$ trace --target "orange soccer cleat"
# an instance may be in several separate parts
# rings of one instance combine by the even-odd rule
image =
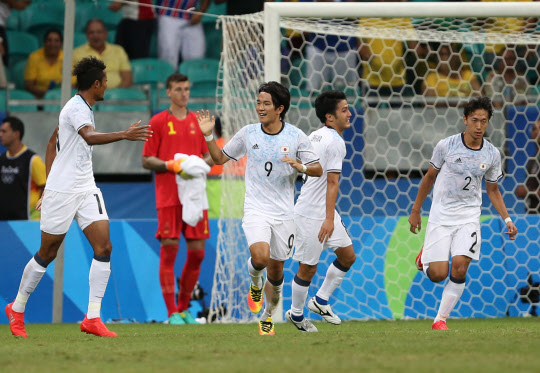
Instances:
[[[12,303],[8,304],[5,308],[6,315],[9,321],[11,333],[15,336],[19,336],[24,338],[28,337],[25,330],[24,321],[24,313],[16,312],[12,310],[13,301]]]
[[[420,251],[415,260],[415,263],[416,267],[419,271],[423,271],[423,265],[421,259],[423,251],[423,245]]]
[[[256,314],[259,313],[262,307],[263,303],[263,289],[258,288],[252,284],[250,284],[250,287],[247,302],[248,300],[248,305],[251,311]]]
[[[270,316],[267,319],[263,321],[259,321],[259,334],[262,335],[275,335],[274,324]]]
[[[432,330],[449,330],[449,329],[446,324],[446,322],[442,320],[438,320],[432,324]]]
[[[80,326],[81,332],[84,332],[88,334],[91,334],[102,337],[117,337],[117,334],[109,330],[101,320],[100,318],[87,319],[86,315]]]

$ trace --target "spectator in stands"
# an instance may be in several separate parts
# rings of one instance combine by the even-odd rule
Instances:
[[[155,13],[153,8],[144,4],[152,5],[152,0],[138,0],[138,4],[126,4],[118,1],[114,1],[109,5],[109,9],[116,12],[122,9],[123,17],[117,27],[115,41],[115,43],[123,47],[127,54],[130,60],[140,58],[147,58],[150,53],[150,48],[151,38],[156,26]]]
[[[425,96],[444,97],[467,97],[480,95],[481,91],[481,87],[480,83],[472,71],[461,63],[461,58],[459,53],[453,50],[452,46],[445,44],[440,44],[438,52],[438,62],[435,71],[429,72],[423,84],[423,91]]]
[[[9,66],[9,49],[7,40],[6,29],[6,23],[12,9],[19,10],[24,10],[32,2],[29,0],[0,0],[0,55],[2,56],[2,60],[5,67]]]
[[[86,26],[86,37],[89,42],[73,50],[73,63],[74,65],[85,57],[92,56],[102,60],[107,65],[107,80],[108,88],[130,87],[133,81],[131,67],[128,57],[125,51],[121,46],[114,44],[110,44],[106,42],[108,32],[102,20],[98,19],[90,19]],[[73,77],[73,84],[75,84],[75,77]]]
[[[358,74],[357,70],[358,58],[356,51],[356,38],[336,35],[311,34],[305,52],[307,63],[307,69],[306,74],[308,81],[306,89],[310,91],[325,89],[325,83],[334,89],[343,89],[346,87],[356,87],[358,80]],[[332,0],[318,0],[315,2],[332,2]],[[318,23],[329,23],[330,27],[332,21],[321,21]]]
[[[417,43],[408,43],[407,45],[402,41],[378,38],[363,38],[359,47],[359,52],[362,63],[362,78],[366,85],[362,87],[364,93],[369,97],[390,96],[394,95],[398,99],[404,95],[409,96],[413,95],[413,88],[405,86],[406,80],[405,57],[406,45],[412,50],[417,50]],[[411,22],[410,18],[383,18],[379,19],[369,18],[360,19],[359,26],[368,30],[385,29],[394,29],[398,24],[400,29],[410,30],[414,33],[414,27]],[[379,102],[376,100],[375,105]]]
[[[165,7],[175,9],[160,9],[158,16],[158,34],[157,38],[158,46],[158,57],[168,62],[177,69],[179,61],[180,54],[183,61],[202,58],[204,57],[206,48],[204,31],[201,23],[202,17],[201,13],[205,12],[209,5],[209,0],[189,0],[185,1],[165,0],[159,0],[158,5]],[[196,9],[197,14],[185,11]]]
[[[26,90],[34,94],[39,99],[43,98],[47,91],[60,86],[62,78],[62,72],[63,56],[62,45],[63,39],[60,30],[50,30],[46,32],[44,39],[44,46],[30,54],[25,69],[24,77]]]
[[[535,145],[535,156],[529,159],[527,166],[527,177],[525,183],[518,186],[515,191],[516,196],[525,199],[527,207],[527,214],[540,214],[540,119],[533,124],[531,131],[531,139]]]
[[[24,125],[21,120],[15,117],[6,117],[0,126],[0,142],[8,150],[0,156],[0,220],[27,220],[31,218],[39,221],[40,215],[35,209],[36,204],[42,194],[46,180],[46,174],[44,162],[37,154],[22,143],[24,132]]]
[[[493,102],[494,107],[502,107],[505,103],[517,105],[526,105],[527,101],[526,95],[531,94],[527,80],[520,68],[518,67],[515,49],[513,46],[509,46],[496,57],[495,62],[496,70],[490,71],[486,79],[484,89],[485,95],[491,97]]]

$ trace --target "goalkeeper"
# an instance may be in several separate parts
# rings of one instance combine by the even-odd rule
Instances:
[[[169,317],[169,324],[192,324],[197,323],[188,310],[191,294],[199,276],[201,264],[204,258],[205,240],[209,238],[208,214],[206,209],[203,213],[203,218],[194,226],[190,226],[182,220],[183,207],[178,196],[178,189],[175,177],[178,173],[183,174],[180,160],[174,160],[174,154],[179,153],[200,156],[211,166],[213,165],[206,142],[198,125],[196,115],[188,110],[187,106],[190,94],[190,83],[187,76],[175,73],[168,77],[166,84],[166,92],[170,99],[170,108],[152,117],[149,123],[155,135],[144,144],[142,162],[144,168],[155,171],[156,203],[158,222],[156,237],[161,242],[159,275],[162,291]],[[179,248],[180,233],[184,235],[187,247],[187,258],[181,275],[178,302],[175,301],[175,284],[174,265]]]

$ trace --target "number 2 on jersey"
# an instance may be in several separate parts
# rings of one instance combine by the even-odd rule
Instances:
[[[468,191],[469,190],[468,187],[470,184],[472,180],[473,179],[469,176],[468,176],[464,178],[466,179],[464,180],[468,180],[467,184],[463,187],[463,191],[464,190]]]

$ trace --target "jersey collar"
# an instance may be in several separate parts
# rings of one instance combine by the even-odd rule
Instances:
[[[271,134],[265,131],[263,126],[261,122],[261,129],[264,134],[271,136],[275,136],[280,134],[283,130],[285,126],[285,122],[283,121],[281,121],[282,125],[281,129],[276,133],[275,134]]]
[[[478,151],[482,150],[484,144],[484,140],[482,137],[482,143],[479,149],[473,149],[467,146],[464,140],[464,132],[462,132],[461,135],[461,140],[463,145],[468,149],[474,151]]]
[[[92,112],[93,111],[92,108],[87,102],[84,98],[83,96],[78,93],[75,94],[78,95],[89,108]]]

